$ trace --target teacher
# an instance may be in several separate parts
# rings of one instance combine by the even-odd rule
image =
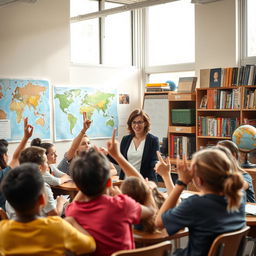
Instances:
[[[135,109],[130,115],[127,122],[128,128],[130,134],[122,138],[120,146],[120,150],[123,156],[141,173],[143,177],[153,181],[157,182],[156,173],[155,175],[154,167],[157,161],[158,161],[156,151],[159,151],[159,141],[157,137],[149,133],[150,127],[150,119],[148,115],[144,111],[140,109]],[[119,176],[120,179],[124,179],[124,174],[122,169]]]

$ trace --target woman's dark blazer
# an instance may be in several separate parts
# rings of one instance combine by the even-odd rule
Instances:
[[[157,181],[156,175],[154,169],[154,167],[157,161],[158,161],[156,151],[159,151],[159,142],[158,137],[155,136],[149,133],[146,136],[145,144],[141,162],[141,165],[140,172],[144,178],[148,178],[150,180]],[[131,141],[132,143],[133,135],[128,135],[123,137],[120,146],[120,150],[123,156],[127,159],[127,154]],[[121,171],[119,177],[120,179],[124,179],[124,174],[122,170]]]

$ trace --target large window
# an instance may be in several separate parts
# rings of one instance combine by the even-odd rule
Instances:
[[[148,65],[150,66],[174,64],[183,63],[194,62],[195,58],[195,42],[194,5],[188,0],[183,0],[150,7],[148,9],[148,48]]]
[[[147,17],[147,47],[146,56],[147,62],[146,69],[146,82],[164,82],[170,80],[178,84],[179,77],[195,76],[194,68],[195,56],[195,27],[194,6],[190,0],[181,0],[150,7],[148,8]]]
[[[89,18],[79,22],[71,23],[70,29],[71,39],[71,63],[94,64],[100,64],[116,66],[125,65],[132,65],[132,33],[131,12],[124,12],[119,14],[114,14],[103,17]],[[120,4],[116,4],[105,1],[100,1],[101,5],[98,0],[70,0],[70,16],[74,17],[79,15],[88,14],[95,12],[99,12],[105,9],[109,9],[121,6]]]
[[[247,56],[249,57],[256,56],[256,17],[255,13],[256,9],[256,0],[247,0],[247,40]]]

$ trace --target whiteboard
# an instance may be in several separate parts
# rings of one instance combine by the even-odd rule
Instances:
[[[159,95],[155,94],[157,95],[145,95],[144,98],[143,110],[149,115],[151,123],[150,129],[150,133],[158,137],[160,142],[162,142],[163,137],[167,137],[168,127],[168,112],[169,114],[168,107],[169,109],[168,102],[168,95]]]

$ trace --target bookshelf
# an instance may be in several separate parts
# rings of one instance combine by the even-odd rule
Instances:
[[[177,125],[172,122],[172,110],[189,109],[196,109],[196,93],[185,93],[169,92],[168,96],[169,108],[169,115],[168,138],[168,154],[170,158],[172,164],[176,164],[177,152],[178,150],[180,155],[186,152],[188,156],[189,152],[191,157],[191,154],[193,149],[193,145],[195,141],[196,125]]]
[[[231,139],[232,133],[239,125],[244,124],[256,125],[256,86],[239,86],[233,87],[198,88],[196,90],[196,149],[199,150],[199,149],[207,146],[214,145],[220,140]],[[203,104],[206,99],[207,104]]]

